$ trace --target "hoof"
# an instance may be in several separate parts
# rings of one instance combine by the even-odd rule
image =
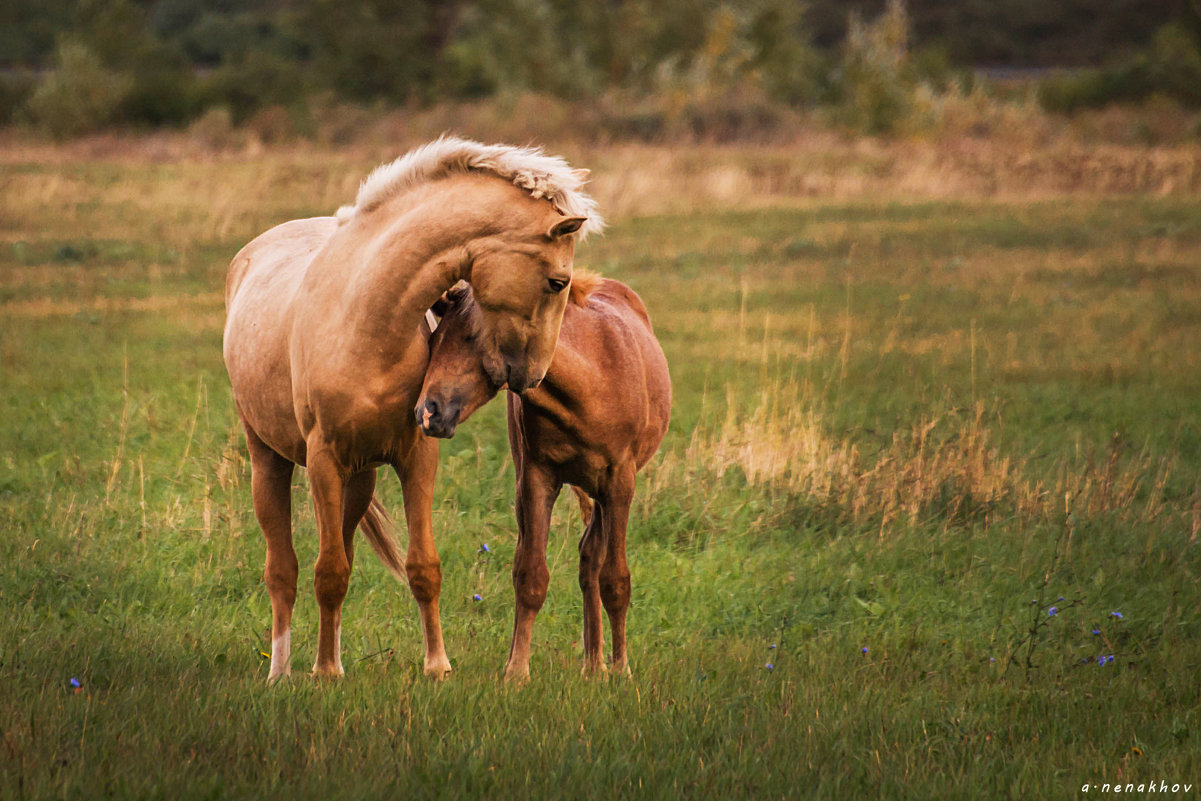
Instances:
[[[423,669],[424,674],[428,677],[436,681],[441,681],[449,678],[452,672],[452,668],[448,660],[444,659],[443,660],[432,662],[427,661]]]
[[[336,679],[344,676],[344,671],[341,665],[323,666],[315,665],[312,672],[313,677],[317,679]]]
[[[269,685],[273,685],[277,683],[282,679],[289,678],[291,677],[291,673],[290,669],[280,671],[271,673],[268,677],[267,681]]]
[[[594,663],[587,661],[581,669],[581,676],[585,678],[600,679],[607,679],[609,671],[605,663],[598,661]]]
[[[509,685],[520,686],[528,683],[530,676],[528,665],[523,667],[510,666],[506,666],[504,677],[504,682]]]

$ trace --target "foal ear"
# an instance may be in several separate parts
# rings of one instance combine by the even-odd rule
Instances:
[[[546,235],[548,239],[552,240],[576,233],[582,226],[587,221],[587,217],[578,216],[576,217],[566,217],[559,220],[549,228]]]

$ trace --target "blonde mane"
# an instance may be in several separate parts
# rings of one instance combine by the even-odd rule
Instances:
[[[575,170],[561,157],[545,155],[541,148],[522,148],[505,145],[486,145],[473,141],[444,135],[435,141],[419,147],[390,163],[378,166],[361,182],[354,205],[340,207],[337,213],[339,222],[344,223],[358,214],[368,213],[390,199],[415,186],[453,174],[474,171],[488,172],[502,178],[527,191],[535,199],[546,198],[567,216],[578,216],[588,218],[576,235],[578,241],[603,229],[605,223],[596,210],[596,201],[582,190],[588,175],[587,170]]]

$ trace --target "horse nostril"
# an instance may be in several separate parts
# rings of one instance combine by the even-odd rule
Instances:
[[[414,411],[417,423],[422,429],[428,429],[432,418],[436,418],[438,413],[438,404],[431,399],[417,405]]]

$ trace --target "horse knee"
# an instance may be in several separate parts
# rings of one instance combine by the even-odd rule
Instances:
[[[615,576],[601,576],[600,583],[601,600],[606,610],[619,610],[627,607],[631,596],[631,583],[629,573]]]
[[[269,564],[264,572],[265,583],[271,598],[281,598],[289,605],[294,604],[296,595],[296,586],[299,573],[295,567],[287,568],[282,568]]]
[[[406,563],[405,569],[411,593],[419,603],[426,603],[437,600],[440,596],[441,580],[441,574],[440,561],[430,563]]]
[[[319,558],[315,570],[314,587],[319,606],[326,608],[336,608],[341,606],[348,589],[350,570],[344,559],[341,564]]]
[[[517,602],[519,606],[536,611],[540,610],[546,598],[549,582],[549,571],[544,563],[529,567],[514,566],[513,580]]]

